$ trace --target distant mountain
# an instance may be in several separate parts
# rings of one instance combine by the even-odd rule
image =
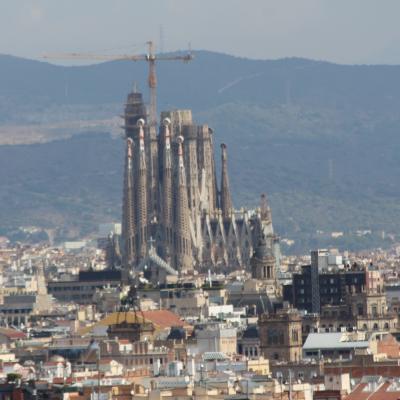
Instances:
[[[359,110],[384,111],[398,109],[400,102],[400,66],[346,66],[295,58],[272,61],[268,60],[250,60],[217,53],[201,51],[195,53],[195,60],[187,65],[178,61],[157,63],[159,90],[159,102],[161,107],[168,105],[191,108],[196,111],[231,102],[241,102],[253,104],[271,105],[292,104],[325,107],[331,107],[339,110],[349,107]],[[15,99],[21,104],[28,103],[33,99],[43,104],[97,104],[121,102],[135,80],[144,90],[147,74],[147,64],[143,62],[115,61],[88,66],[64,67],[0,54],[0,84],[2,97]]]
[[[158,66],[159,92],[159,110],[169,108],[192,108],[197,121],[207,123],[214,128],[217,143],[224,141],[228,146],[231,181],[236,205],[255,205],[260,192],[267,192],[271,198],[275,225],[280,234],[294,238],[305,248],[321,244],[315,231],[354,231],[360,229],[382,230],[399,235],[400,191],[397,181],[400,174],[400,66],[346,66],[300,59],[287,59],[272,61],[248,60],[210,52],[196,52],[194,61],[186,65],[176,62],[160,62]],[[40,145],[0,147],[0,220],[7,230],[19,224],[53,225],[63,223],[82,228],[85,222],[91,229],[97,221],[119,217],[120,213],[122,142],[105,135],[92,134]],[[38,124],[61,117],[65,120],[96,117],[112,117],[123,110],[123,102],[134,80],[141,87],[145,86],[147,71],[146,63],[114,62],[82,67],[63,67],[7,56],[0,56],[0,121],[3,125],[22,124]],[[348,246],[349,242],[332,241],[332,245]]]
[[[123,152],[123,140],[112,139],[107,134],[79,135],[67,140],[59,140],[43,144],[12,146],[0,146],[0,235],[19,227],[32,225],[48,228],[65,225],[66,229],[78,228],[86,233],[96,228],[97,221],[117,219],[121,209],[120,202],[122,186],[121,176],[123,160],[121,156]]]

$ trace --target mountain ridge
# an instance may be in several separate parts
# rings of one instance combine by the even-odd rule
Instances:
[[[228,145],[229,165],[235,205],[255,206],[260,192],[268,192],[272,201],[274,220],[278,233],[295,238],[305,246],[317,243],[316,230],[349,232],[361,229],[385,230],[398,236],[400,230],[395,222],[400,216],[398,201],[400,191],[396,184],[400,171],[400,139],[398,133],[400,125],[400,66],[352,66],[295,58],[276,60],[251,60],[207,52],[196,52],[194,61],[185,66],[179,62],[158,64],[159,110],[175,108],[192,108],[197,123],[207,123],[214,128],[216,143],[224,142]],[[147,64],[118,61],[80,67],[67,67],[0,56],[0,126],[23,124],[39,127],[53,120],[74,121],[112,118],[123,111],[123,103],[133,81],[146,82]],[[36,172],[46,181],[40,193],[49,193],[49,199],[41,198],[43,208],[47,204],[60,223],[79,225],[79,209],[83,210],[92,229],[102,218],[101,212],[90,210],[90,204],[101,209],[107,218],[120,218],[121,181],[105,180],[108,190],[96,189],[86,181],[82,181],[94,194],[85,193],[85,204],[79,201],[80,192],[86,189],[78,187],[77,171],[68,162],[60,172],[71,186],[69,195],[74,211],[68,211],[68,202],[54,191],[51,167],[42,160],[48,150],[45,144],[34,147],[40,156],[33,157],[26,148],[16,147],[15,157],[28,157],[32,163],[29,173],[35,173],[34,163],[40,163],[44,167]],[[62,139],[54,149],[62,159],[76,157],[84,175],[92,167],[84,162],[85,155],[75,149],[80,145],[106,152],[108,145],[114,157],[96,167],[104,174],[107,169],[121,171],[123,153],[122,144],[95,134],[83,136],[79,143],[80,131],[73,123],[72,139]],[[19,176],[8,161],[0,165],[9,175],[8,194],[0,194],[0,220],[7,219],[9,229],[13,229],[12,210],[4,205],[4,199],[20,199],[30,195],[18,186]],[[27,220],[39,221],[34,211],[24,204]],[[53,140],[62,136],[56,130],[48,137]],[[94,127],[104,132],[109,128]],[[96,156],[90,159],[96,164]]]

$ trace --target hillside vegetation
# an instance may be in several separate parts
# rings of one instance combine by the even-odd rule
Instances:
[[[188,65],[177,63],[159,63],[159,109],[174,108],[192,108],[197,121],[213,126],[216,143],[224,142],[228,145],[229,165],[235,205],[255,206],[260,192],[267,192],[271,200],[275,227],[280,234],[296,239],[303,249],[320,244],[315,236],[316,230],[331,231],[379,230],[399,234],[398,222],[400,215],[398,178],[400,174],[400,66],[344,66],[299,59],[260,61],[241,59],[216,53],[198,52],[194,61]],[[16,125],[40,127],[56,122],[72,123],[70,135],[66,135],[65,123],[62,133],[53,128],[39,145],[0,146],[0,211],[1,231],[6,232],[20,225],[77,227],[82,234],[93,230],[97,222],[120,217],[121,198],[123,142],[106,134],[108,127],[98,128],[99,134],[84,134],[72,121],[111,119],[123,111],[124,98],[135,80],[142,87],[146,80],[146,65],[126,62],[115,62],[83,67],[62,67],[0,55],[0,130],[12,132]],[[349,246],[348,242],[332,241],[332,245]]]

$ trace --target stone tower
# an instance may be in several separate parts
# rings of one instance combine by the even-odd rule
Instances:
[[[161,254],[165,260],[169,263],[171,262],[171,257],[173,253],[173,232],[174,228],[173,217],[173,172],[170,129],[171,121],[169,118],[165,118],[163,122],[162,134],[163,136],[163,150],[161,180],[161,202],[160,200],[162,232],[162,238],[164,245],[162,248]]]
[[[233,210],[233,206],[231,197],[229,181],[227,163],[227,146],[223,143],[221,146],[221,178],[220,201],[220,206],[222,211],[222,215],[224,219],[229,218],[231,213]]]
[[[132,265],[136,260],[136,243],[135,239],[136,229],[135,202],[134,178],[133,173],[133,141],[131,138],[127,138],[126,143],[126,152],[125,167],[124,180],[123,203],[122,235],[124,239],[123,265]]]
[[[148,126],[148,132],[145,143],[146,147],[147,173],[148,173],[148,192],[149,214],[149,221],[157,221],[158,204],[159,194],[159,178],[158,145],[158,141],[156,131],[156,126]]]
[[[137,173],[136,180],[137,184],[136,188],[136,199],[135,203],[137,208],[137,218],[136,222],[137,228],[137,255],[140,260],[146,255],[149,236],[148,237],[149,223],[149,217],[148,186],[147,184],[148,178],[145,146],[144,131],[145,122],[142,118],[137,121],[139,141],[138,152],[136,159],[137,159]]]
[[[145,125],[145,119],[147,114],[142,95],[134,89],[127,97],[124,116],[124,125],[127,143],[124,178],[122,235],[123,249],[122,260],[125,272],[130,268],[135,265],[146,252],[148,224],[148,201],[149,195],[147,182],[149,178],[147,169],[148,157],[145,153],[145,137],[148,129]]]
[[[135,139],[137,131],[137,121],[140,119],[146,119],[146,109],[143,100],[142,94],[137,92],[135,87],[133,92],[129,93],[127,97],[127,101],[125,105],[124,122],[125,133],[127,138]]]
[[[178,161],[176,178],[175,199],[175,242],[175,264],[176,268],[181,271],[186,271],[193,268],[193,262],[192,247],[190,229],[190,215],[189,211],[185,171],[183,151],[183,137],[179,136],[178,139]]]
[[[211,214],[213,215],[218,206],[217,191],[216,177],[213,146],[213,139],[212,135],[213,131],[206,125],[202,125],[198,127],[198,167],[200,174],[201,187],[202,207],[207,210]]]
[[[201,234],[200,205],[199,178],[199,172],[197,156],[197,126],[192,124],[193,125],[186,125],[182,127],[182,132],[184,139],[184,152],[185,170],[187,182],[187,186],[188,200],[191,223],[193,228],[192,235],[192,240],[195,245],[199,242]]]
[[[386,331],[394,328],[397,324],[397,314],[388,310],[387,301],[385,290],[384,279],[380,270],[371,263],[370,265],[365,268],[365,285],[364,290],[360,293],[354,290],[349,295],[351,306],[351,311],[352,315],[357,316],[356,321],[357,327],[359,330],[370,331]]]
[[[260,197],[260,209],[261,219],[265,221],[272,221],[272,215],[271,210],[267,197],[265,193],[262,193]]]
[[[301,316],[297,310],[284,304],[284,308],[278,311],[274,314],[264,314],[260,316],[259,321],[260,349],[263,355],[271,361],[283,361],[298,362],[302,357],[302,320]]]
[[[267,292],[269,296],[274,296],[278,295],[277,279],[276,274],[276,264],[274,255],[271,248],[268,244],[265,235],[262,233],[260,236],[253,255],[250,260],[251,272],[253,279],[261,280],[265,284]]]
[[[252,257],[250,261],[251,264],[252,278],[267,281],[274,282],[276,278],[275,269],[275,259],[271,249],[267,244],[266,237],[262,234],[258,242]]]

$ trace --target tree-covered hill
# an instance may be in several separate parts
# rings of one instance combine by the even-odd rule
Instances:
[[[260,191],[270,195],[276,229],[283,235],[295,238],[305,246],[313,241],[315,230],[344,231],[363,229],[383,230],[398,234],[400,188],[396,185],[400,172],[400,66],[346,66],[300,59],[268,61],[248,60],[215,53],[196,52],[194,61],[186,66],[175,61],[158,64],[159,92],[159,109],[174,108],[192,108],[197,121],[207,123],[214,128],[216,143],[224,142],[228,145],[229,163],[235,205],[255,205]],[[104,134],[90,134],[52,142],[27,146],[0,146],[0,219],[3,230],[20,225],[76,225],[85,231],[92,229],[96,222],[116,218],[120,215],[123,143]],[[7,56],[0,56],[0,123],[3,127],[21,124],[38,126],[49,121],[100,118],[110,118],[123,111],[124,98],[135,80],[141,88],[145,85],[147,72],[145,63],[114,62],[82,67],[63,67]],[[56,130],[50,139],[57,139]]]

